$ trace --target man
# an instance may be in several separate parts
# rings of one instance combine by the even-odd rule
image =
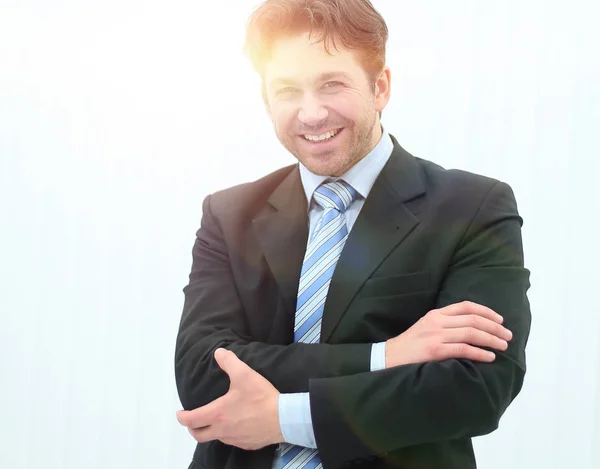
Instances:
[[[264,103],[279,140],[300,162],[258,180],[213,194],[204,200],[202,221],[193,250],[193,262],[176,347],[175,366],[178,391],[184,410],[176,416],[198,442],[191,469],[343,468],[466,469],[476,467],[471,438],[495,430],[504,411],[520,391],[525,373],[525,348],[530,328],[529,273],[523,266],[520,218],[511,188],[502,182],[461,171],[451,171],[407,153],[379,122],[390,95],[391,72],[385,65],[386,23],[367,0],[267,0],[252,16],[248,26],[246,50],[262,79]]]

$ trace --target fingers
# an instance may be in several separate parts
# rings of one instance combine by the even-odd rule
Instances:
[[[230,375],[237,363],[237,356],[233,352],[223,348],[218,348],[214,353],[214,357],[219,367],[229,375]]]
[[[512,338],[512,332],[503,326],[503,317],[488,307],[468,301],[464,301],[436,310],[441,320],[438,324],[442,326],[442,341],[437,352],[445,358],[461,358],[484,362],[491,362],[495,360],[495,353],[479,347],[485,347],[501,351],[507,350],[509,342]]]
[[[442,357],[438,360],[453,359],[465,359],[482,362],[493,362],[495,359],[495,353],[481,349],[465,343],[454,343],[452,344],[443,344],[441,353]]]
[[[508,342],[494,335],[475,328],[463,327],[465,328],[459,328],[445,329],[443,332],[443,343],[448,344],[465,344],[483,347],[487,347],[502,351],[505,351],[508,347]]]
[[[488,307],[475,303],[467,301],[464,301],[460,303],[453,304],[437,310],[440,313],[447,316],[470,315],[477,315],[485,318],[500,324],[503,322],[503,317]]]
[[[193,438],[200,443],[214,440],[218,439],[212,426],[202,428],[188,428],[188,431]]]
[[[227,373],[231,380],[243,380],[251,370],[252,371],[250,367],[238,358],[235,352],[222,348],[218,348],[214,353],[215,360],[220,368],[226,373]]]
[[[177,420],[182,425],[193,428],[200,428],[208,426],[212,424],[216,416],[220,410],[220,398],[206,405],[190,411],[181,411],[177,412]]]
[[[443,327],[447,329],[453,329],[458,328],[462,329],[469,328],[467,329],[482,331],[505,341],[510,341],[512,338],[512,332],[498,323],[486,318],[474,314],[470,315],[449,316],[444,318],[443,323]]]

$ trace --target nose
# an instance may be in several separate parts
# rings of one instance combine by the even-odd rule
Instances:
[[[306,93],[300,107],[298,114],[298,119],[304,124],[308,126],[313,126],[325,120],[328,115],[327,109],[322,106],[318,99],[308,93]]]

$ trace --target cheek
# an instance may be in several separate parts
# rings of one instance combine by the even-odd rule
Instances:
[[[330,110],[342,118],[349,121],[356,122],[360,120],[365,104],[364,99],[360,94],[355,91],[349,90],[348,92],[340,93],[330,97],[327,104]]]
[[[271,117],[275,126],[277,130],[284,131],[288,131],[292,129],[294,124],[296,113],[295,115],[294,111],[291,106],[280,103],[281,104],[276,104],[271,107]]]

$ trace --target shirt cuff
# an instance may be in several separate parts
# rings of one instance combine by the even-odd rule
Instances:
[[[287,443],[315,449],[317,448],[312,421],[309,393],[292,393],[288,394],[280,394],[278,402],[280,428],[284,439]]]
[[[371,371],[375,371],[382,370],[386,368],[385,358],[385,350],[386,342],[379,342],[381,343],[376,343],[372,345],[371,354],[371,358],[370,365]]]

